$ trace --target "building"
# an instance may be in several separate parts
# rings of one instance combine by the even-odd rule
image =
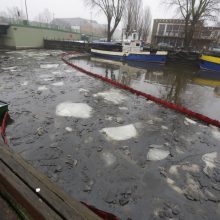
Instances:
[[[164,43],[174,47],[179,48],[183,47],[184,41],[184,31],[185,25],[184,20],[180,19],[154,19],[154,21],[151,40],[152,45],[156,46],[160,43]],[[207,48],[218,44],[220,33],[220,27],[208,27],[204,26],[203,22],[199,22],[196,27],[192,43],[192,47],[195,49],[201,49],[205,47]]]

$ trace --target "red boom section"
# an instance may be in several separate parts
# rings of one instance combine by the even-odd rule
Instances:
[[[0,133],[3,139],[5,144],[7,145],[8,144],[5,132],[6,131],[7,121],[9,117],[9,113],[7,112],[6,112],[3,119],[2,124],[0,128]]]
[[[76,69],[83,73],[84,73],[95,78],[97,78],[112,85],[121,89],[126,90],[138,96],[141,96],[147,99],[164,106],[177,111],[183,114],[193,118],[197,119],[206,123],[209,124],[219,127],[220,127],[220,121],[216,120],[215,120],[204,115],[190,110],[182,106],[177,105],[167,101],[143,92],[139,91],[128,86],[112,80],[105,77],[89,71],[79,66],[68,61],[65,57],[67,57],[69,55],[75,55],[80,54],[76,52],[72,52],[70,53],[66,53],[62,55],[62,58],[63,62]]]

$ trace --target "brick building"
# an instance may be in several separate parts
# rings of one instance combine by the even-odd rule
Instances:
[[[183,47],[184,39],[184,20],[178,19],[154,19],[153,30],[152,29],[151,43],[155,46],[159,44],[157,43],[165,43],[170,45],[174,47]],[[208,27],[204,26],[203,22],[199,22],[196,27],[196,28],[193,39],[192,46],[195,49],[202,49],[205,45],[207,48],[211,46],[216,45],[219,43],[220,31],[220,27]]]

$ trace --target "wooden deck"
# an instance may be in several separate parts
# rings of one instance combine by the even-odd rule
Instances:
[[[8,201],[22,219],[50,220],[102,220],[92,212],[86,207],[79,202],[75,200],[68,195],[63,190],[53,183],[45,176],[34,168],[20,157],[14,153],[6,146],[0,141],[0,192],[3,197]],[[40,188],[40,192],[36,192],[36,188]]]

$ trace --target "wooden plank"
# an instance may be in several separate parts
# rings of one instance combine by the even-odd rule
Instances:
[[[51,219],[61,220],[61,218],[49,207],[34,193],[15,175],[11,171],[1,160],[0,163],[0,175],[1,185],[3,185],[4,189],[11,194],[16,201],[30,213],[31,213],[32,218],[37,220],[42,219],[42,220]]]
[[[8,148],[0,147],[0,160],[5,164],[27,185],[34,193],[36,188],[40,188],[40,192],[38,194],[39,197],[59,215],[64,219],[95,220],[100,220],[100,218],[79,202],[75,200],[68,195],[56,185],[51,182],[48,178],[34,168],[20,157],[12,152]]]

